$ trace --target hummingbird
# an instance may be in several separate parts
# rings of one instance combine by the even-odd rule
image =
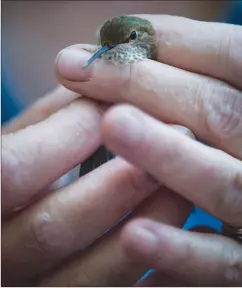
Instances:
[[[103,24],[97,37],[100,43],[99,47],[91,51],[93,55],[83,66],[84,70],[86,68],[93,62],[98,58],[102,58],[115,64],[117,63],[122,64],[130,64],[136,61],[146,59],[151,59],[155,60],[156,56],[155,34],[155,30],[152,25],[148,20],[137,17],[131,16],[119,16],[107,21]]]
[[[93,54],[92,57],[81,67],[84,69],[91,65],[96,59],[103,59],[114,64],[125,65],[129,64],[146,59],[156,60],[155,30],[149,20],[133,16],[117,16],[105,22],[98,31],[97,38],[99,44],[97,48],[92,50],[85,49]],[[94,154],[81,165],[79,176],[82,176],[93,170],[111,159],[115,156],[106,149],[105,146],[101,146]]]

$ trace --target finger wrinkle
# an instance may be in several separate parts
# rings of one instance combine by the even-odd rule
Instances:
[[[214,86],[210,85],[209,90],[206,98],[204,102],[204,113],[206,113],[207,125],[212,134],[220,140],[231,138],[235,138],[242,135],[242,93],[235,89],[222,83],[219,85]]]
[[[29,216],[33,216],[29,220],[30,224],[29,225],[30,232],[28,235],[28,246],[35,249],[44,254],[41,257],[43,261],[46,257],[49,258],[53,258],[60,259],[68,255],[68,254],[72,249],[71,242],[72,244],[76,236],[74,230],[67,229],[68,224],[64,222],[60,221],[61,217],[58,217],[58,213],[54,213],[49,207],[44,207],[35,213]],[[71,245],[67,245],[68,242]]]
[[[233,207],[233,214],[234,216],[230,223],[235,226],[239,226],[239,228],[242,224],[242,170],[240,167],[238,170],[232,178],[230,188],[224,200],[224,205],[221,205],[222,207],[226,205],[232,207]],[[225,210],[225,206],[223,211],[227,211],[228,209]]]
[[[21,179],[20,174],[24,172],[27,165],[28,157],[26,158],[30,151],[26,150],[25,147],[20,147],[22,146],[20,141],[16,141],[18,138],[22,136],[22,131],[17,132],[2,136],[2,171],[3,183],[4,191],[8,190],[7,187],[11,187],[10,183],[17,183],[22,180]],[[11,197],[11,193],[5,193],[3,194],[7,194]],[[9,192],[12,190],[10,189],[9,188]],[[18,152],[21,150],[21,153]],[[31,126],[30,129],[32,129]]]
[[[24,245],[28,248],[30,248],[36,250],[41,253],[47,257],[55,257],[56,244],[57,245],[58,245],[55,240],[53,244],[53,239],[52,235],[48,232],[48,230],[53,232],[53,230],[55,231],[57,227],[56,226],[57,223],[47,211],[43,211],[38,213],[30,220],[29,229],[28,242]],[[58,249],[57,252],[56,256],[59,256],[60,251]],[[61,234],[59,240],[63,238],[62,237]]]
[[[42,247],[55,253],[61,255],[89,244],[106,229],[113,224],[136,204],[139,200],[148,196],[159,184],[143,172],[135,169],[126,162],[119,159],[114,159],[111,164],[101,167],[97,173],[92,173],[85,178],[79,179],[69,187],[64,188],[55,195],[54,194],[42,204],[37,213],[31,216],[34,220],[32,227],[35,232],[36,238],[40,242]],[[106,180],[100,181],[110,168],[112,171]],[[101,222],[94,225],[91,224],[97,218]],[[104,210],[107,211],[105,207],[109,207],[108,214],[103,214]],[[118,195],[120,191],[123,191],[122,195]],[[85,226],[86,233],[82,233]],[[117,204],[117,196],[119,200],[119,204]],[[47,215],[48,212],[48,217],[42,217]]]
[[[147,265],[141,263],[137,266],[137,261],[132,261],[129,256],[123,250],[123,246],[120,242],[120,234],[122,226],[122,222],[120,225],[115,227],[109,234],[105,234],[103,240],[102,238],[93,245],[91,250],[86,252],[81,259],[78,255],[69,265],[64,267],[55,274],[48,284],[51,286],[58,286],[58,283],[69,283],[69,279],[72,279],[71,286],[94,286],[98,284],[105,286],[115,286],[120,285],[128,286],[137,281],[147,269]],[[161,189],[159,189],[148,199],[134,210],[132,215],[132,219],[138,217],[154,218],[158,221],[166,222],[171,225],[179,226],[183,223],[183,219],[187,217],[188,208],[183,199],[175,194],[172,194],[171,191],[164,191],[162,187]],[[129,269],[133,269],[131,275]],[[175,209],[175,213],[171,213]]]
[[[3,211],[4,212],[10,208],[9,205],[14,199],[16,195],[11,194],[12,182],[17,181],[18,177],[19,174],[17,173],[19,165],[19,161],[15,151],[7,142],[11,143],[11,139],[13,135],[9,134],[6,140],[6,136],[2,136],[2,164],[1,162],[2,168],[2,188],[4,192],[2,195]]]
[[[240,284],[242,277],[242,251],[240,245],[231,240],[215,235],[209,235],[201,233],[190,232],[179,230],[175,228],[148,220],[144,220],[135,226],[145,227],[159,237],[159,243],[155,253],[154,249],[151,251],[147,250],[143,250],[140,244],[141,239],[135,237],[131,226],[130,231],[134,238],[127,242],[127,247],[131,253],[135,253],[134,256],[138,257],[143,261],[149,262],[155,268],[174,275],[182,280],[187,280],[190,284],[194,283],[202,285],[223,283],[224,284]]]
[[[149,185],[154,185],[154,187],[159,187],[157,186],[161,185],[158,181],[148,174],[141,171],[137,171],[140,175],[140,177],[137,177],[137,175],[135,172],[134,174],[132,170],[127,170],[127,174],[125,175],[127,180],[126,180],[129,184],[130,188],[129,189],[136,195],[140,194],[141,191],[147,186],[148,189],[149,187]],[[120,208],[118,208],[119,210],[123,212],[126,211],[126,212],[130,210],[130,202],[133,202],[132,195],[129,196],[131,197],[127,199],[127,200],[120,204]]]
[[[100,123],[102,112],[94,102],[82,99],[76,101],[52,115],[47,119],[35,125],[29,126],[13,134],[4,135],[3,142],[3,177],[4,179],[3,202],[6,206],[18,206],[24,203],[36,193],[61,176],[67,171],[80,163],[82,157],[86,157],[90,149],[95,149],[101,140],[100,137]]]
[[[183,18],[160,16],[149,17],[157,25],[158,36],[165,39],[160,39],[161,53],[166,59],[158,59],[161,63],[147,59],[127,66],[118,66],[99,60],[93,63],[90,67],[92,79],[85,83],[80,73],[68,83],[69,88],[94,98],[100,99],[114,103],[127,102],[138,106],[144,111],[165,122],[184,125],[195,132],[196,136],[213,146],[217,147],[237,157],[242,157],[240,150],[241,142],[241,108],[242,97],[240,91],[219,80],[204,75],[209,75],[218,78],[216,72],[227,70],[215,68],[213,64],[216,58],[212,53],[218,54],[217,44],[220,43],[221,32],[225,27],[218,28],[217,24],[208,24]],[[208,33],[208,27],[216,32],[216,41],[212,40],[214,36]],[[186,66],[193,66],[199,70],[190,69]],[[205,57],[200,57],[203,52]],[[170,42],[166,47],[166,41]],[[214,69],[218,69],[214,72],[210,72]]]
[[[4,259],[8,259],[9,265],[16,267],[20,265],[24,256],[25,262],[16,276],[18,280],[28,277],[29,269],[34,275],[44,271],[71,254],[90,244],[106,230],[116,223],[124,214],[131,210],[158,188],[159,184],[143,172],[138,170],[127,162],[118,158],[115,158],[94,171],[79,179],[70,185],[62,188],[57,193],[53,193],[31,208],[23,213],[6,226],[7,230],[4,231],[4,242],[9,248],[4,250]],[[12,255],[17,254],[17,257]]]
[[[148,18],[153,24],[157,32],[157,44],[159,53],[158,56],[159,61],[182,68],[187,70],[204,74],[225,80],[236,85],[241,86],[241,61],[242,59],[240,49],[242,42],[242,29],[236,25],[229,25],[221,23],[209,23],[190,19],[182,17],[170,16],[163,15],[161,16],[149,16]]]
[[[234,285],[235,284],[241,284],[242,282],[242,251],[240,246],[238,245],[234,246],[232,246],[232,249],[225,249],[224,262],[225,267],[224,271],[223,276],[225,279],[226,283]]]
[[[130,99],[132,83],[136,77],[136,72],[138,68],[139,63],[135,63],[132,65],[129,64],[125,65],[115,65],[108,63],[101,59],[100,61],[93,63],[92,70],[92,74],[91,79],[89,83],[83,83],[86,85],[81,85],[81,89],[83,88],[86,93],[91,97],[98,93],[98,97],[105,101],[109,101],[113,103],[119,101],[119,98],[122,97],[122,101],[126,102],[126,99]]]
[[[229,82],[234,82],[234,79],[237,80],[241,79],[241,70],[240,68],[242,64],[242,59],[240,51],[240,48],[242,44],[242,33],[241,28],[236,25],[231,25],[230,24],[228,33],[224,33],[223,27],[221,27],[220,35],[220,43],[217,55],[217,64],[218,70],[222,71],[226,76],[225,76]]]
[[[127,105],[120,105],[109,112],[104,119],[103,139],[108,148],[114,152],[120,154],[139,167],[150,173],[170,188],[182,195],[200,207],[207,210],[213,215],[224,221],[228,220],[237,222],[240,218],[241,197],[242,193],[234,188],[234,178],[239,169],[240,165],[233,158],[222,151],[215,149],[209,148],[188,138],[170,127],[147,116],[142,115],[141,111]],[[171,181],[171,175],[176,175],[175,181]],[[197,187],[194,192],[192,187]],[[142,160],[145,156],[146,161]],[[207,201],[209,198],[209,206]]]

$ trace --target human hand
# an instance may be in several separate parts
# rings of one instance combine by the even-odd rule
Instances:
[[[82,65],[91,55],[81,49],[87,45],[75,45],[62,51],[57,58],[57,72],[61,84],[71,90],[91,98],[118,104],[125,102],[137,106],[137,108],[127,105],[115,107],[108,111],[102,125],[103,140],[110,150],[151,175],[166,186],[208,212],[235,227],[241,227],[242,223],[242,96],[242,56],[241,52],[242,42],[242,28],[232,25],[201,22],[178,17],[139,15],[150,20],[157,32],[158,61],[145,60],[122,68],[109,64],[99,58],[86,71],[82,71]],[[129,223],[123,231],[121,240],[131,259],[138,259],[190,285],[236,285],[242,283],[242,248],[237,242],[219,235],[210,235],[184,231],[165,225],[146,220],[135,220]],[[194,132],[196,136],[216,148],[210,148],[181,135],[163,123],[175,123],[186,126]],[[153,234],[153,245],[144,239],[149,232]]]
[[[182,226],[188,215],[192,205],[177,195],[168,191],[152,178],[118,157],[72,183],[59,189],[54,189],[52,183],[57,179],[90,156],[101,143],[100,124],[105,105],[85,98],[62,87],[58,87],[55,91],[42,98],[22,115],[3,127],[2,148],[2,284],[6,286],[45,286],[60,286],[131,285],[137,281],[149,267],[144,263],[133,268],[133,262],[123,252],[119,237],[123,223],[115,226],[116,222],[130,210],[135,210],[128,219],[141,215],[179,227]],[[191,132],[181,127],[173,127],[189,137]],[[101,236],[108,228],[110,231]],[[134,269],[131,276],[130,269]]]

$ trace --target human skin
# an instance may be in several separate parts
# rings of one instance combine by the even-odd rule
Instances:
[[[119,285],[121,278],[124,284],[135,283],[149,267],[145,264],[137,265],[134,270],[134,262],[129,260],[122,251],[121,243],[118,241],[122,225],[114,228],[97,242],[86,249],[91,244],[102,234],[113,226],[125,214],[131,210],[135,211],[133,218],[138,215],[150,217],[179,227],[183,225],[193,205],[181,197],[170,192],[150,176],[119,157],[74,182],[59,189],[54,186],[53,182],[78,164],[83,162],[101,144],[100,131],[100,126],[103,113],[107,108],[105,104],[100,105],[93,100],[89,100],[60,86],[37,102],[20,116],[3,127],[2,132],[2,264],[2,277],[4,286],[28,286],[45,285],[50,286],[67,285],[92,286],[96,284],[111,285]],[[172,128],[190,137],[194,137],[192,133],[184,127],[173,125]],[[67,273],[71,268],[71,274],[78,271],[75,278]],[[126,277],[132,267],[133,271],[131,277]],[[114,261],[110,267],[110,257],[111,253]],[[108,265],[103,265],[105,259]],[[110,273],[114,270],[119,273]],[[70,255],[72,260],[68,261]],[[58,277],[60,272],[62,277]]]
[[[150,20],[157,31],[158,61],[146,60],[121,69],[109,64],[102,60],[98,60],[84,72],[80,67],[91,55],[84,51],[85,44],[75,45],[61,51],[57,59],[57,70],[60,83],[69,89],[91,98],[111,103],[115,105],[105,113],[101,128],[103,141],[109,150],[127,160],[191,202],[231,225],[237,227],[242,226],[242,98],[242,56],[241,52],[242,42],[242,28],[238,26],[218,23],[206,23],[178,17],[154,15],[138,15]],[[196,234],[171,227],[145,219],[140,219],[126,225],[122,233],[120,240],[130,257],[175,277],[191,285],[234,285],[242,283],[242,246],[233,240],[217,235]],[[207,146],[172,131],[165,123],[175,123],[188,127],[194,134],[212,147]]]
[[[2,160],[3,213],[6,218],[2,231],[3,278],[7,284],[24,282],[53,266],[52,272],[39,278],[44,286],[111,286],[134,285],[148,268],[153,267],[158,271],[147,279],[149,285],[179,282],[190,284],[211,285],[216,284],[235,285],[241,282],[241,269],[242,255],[241,246],[233,240],[217,235],[198,234],[180,230],[194,203],[230,224],[241,226],[241,130],[241,89],[240,85],[242,60],[237,45],[242,42],[241,30],[233,26],[205,23],[168,16],[141,16],[150,18],[161,37],[157,39],[161,48],[158,62],[147,60],[124,69],[114,68],[99,59],[83,73],[81,66],[91,55],[81,49],[90,45],[75,45],[64,50],[57,56],[56,69],[60,83],[75,92],[66,91],[61,87],[59,93],[45,98],[46,103],[41,102],[4,130]],[[59,177],[89,156],[103,141],[118,157],[68,186],[47,195],[49,185]],[[102,237],[84,252],[79,249],[91,243],[125,213],[136,207],[134,215]],[[166,122],[187,126],[200,138],[213,145],[216,149],[205,146],[191,139],[192,134],[184,128],[167,126]],[[7,218],[16,207],[22,206],[32,199],[36,204],[25,208],[21,214]],[[96,100],[102,100],[108,103],[101,106]],[[109,110],[109,104],[117,104]],[[37,195],[45,197],[36,200]],[[118,105],[124,101],[129,104]],[[54,266],[61,263],[61,267]]]

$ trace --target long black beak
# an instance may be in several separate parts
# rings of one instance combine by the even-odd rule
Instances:
[[[105,45],[94,54],[88,61],[83,64],[82,68],[84,69],[86,68],[92,63],[101,55],[107,51],[113,48],[111,47],[110,46],[106,44],[107,45]]]

